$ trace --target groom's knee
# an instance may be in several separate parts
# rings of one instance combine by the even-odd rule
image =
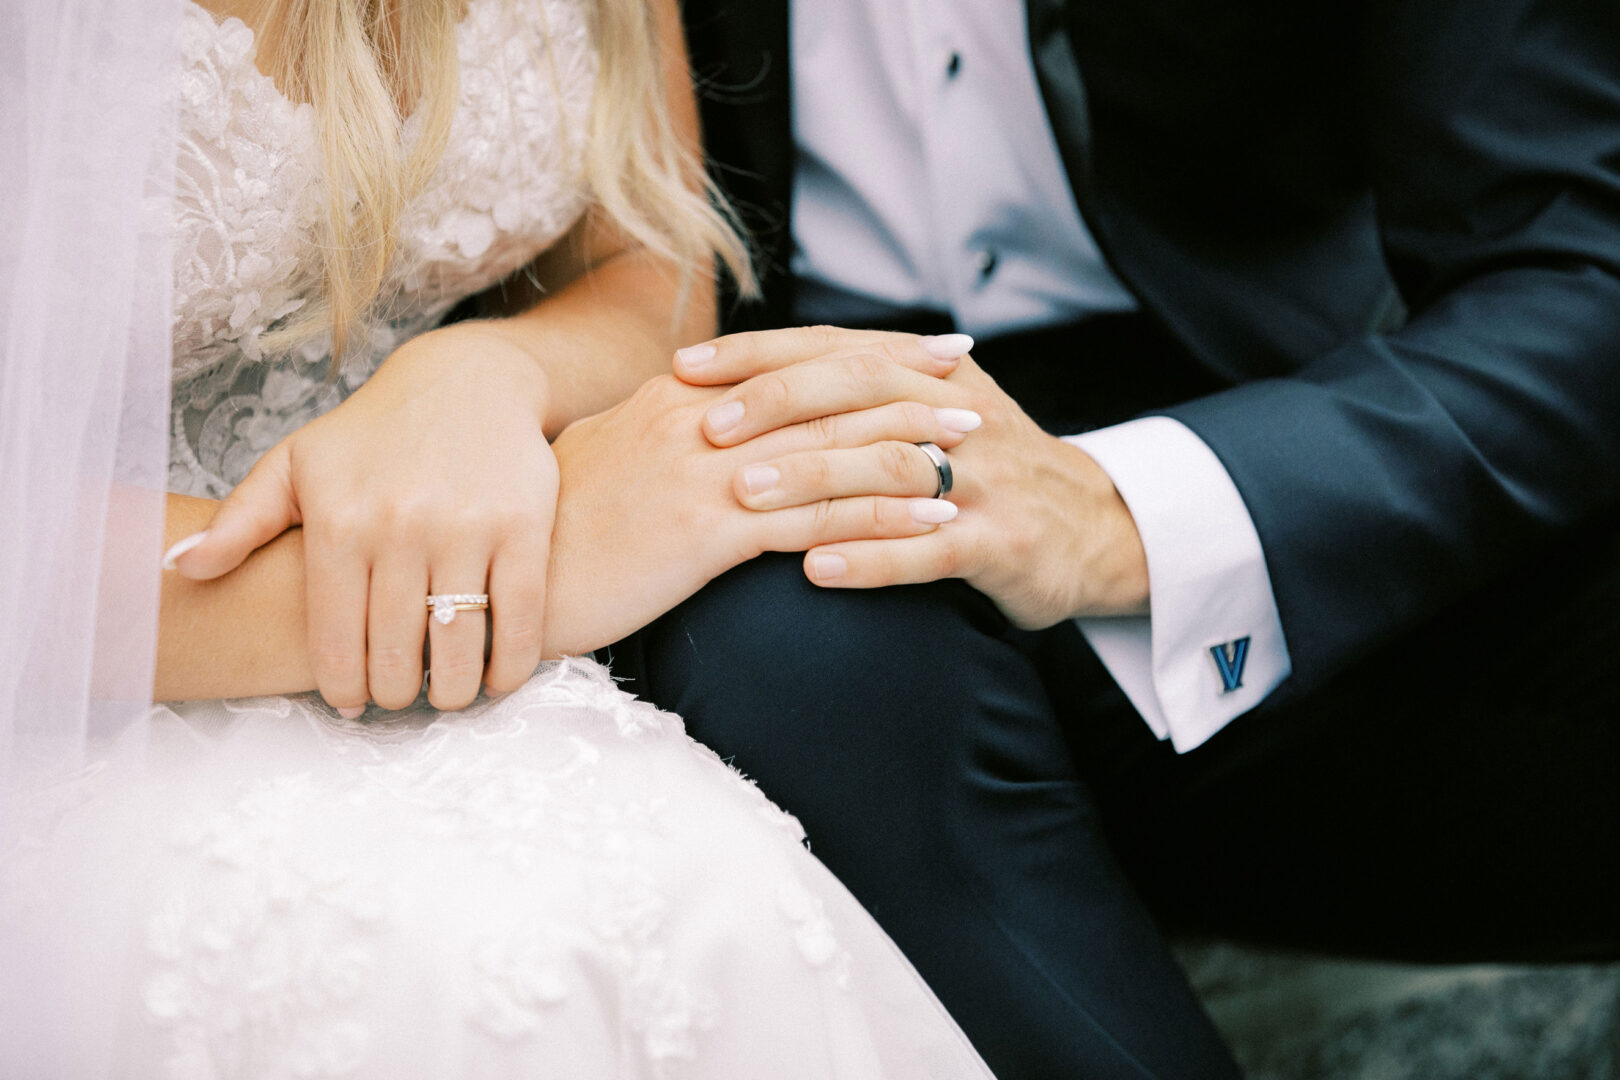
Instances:
[[[767,784],[767,790],[788,802],[784,787],[826,783],[825,770],[868,774],[898,765],[929,767],[916,756],[943,753],[952,742],[944,730],[966,721],[973,695],[984,690],[982,675],[1008,650],[1005,621],[985,597],[958,581],[871,591],[819,589],[804,578],[799,556],[768,555],[733,570],[638,635],[633,645],[632,690],[683,716],[692,735]]]

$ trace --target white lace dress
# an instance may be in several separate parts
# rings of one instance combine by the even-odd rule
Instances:
[[[155,710],[142,784],[101,777],[75,796],[60,828],[81,838],[76,866],[39,867],[35,883],[83,904],[99,873],[133,885],[134,894],[78,928],[92,962],[100,941],[117,941],[126,962],[97,976],[116,1005],[113,1076],[140,1078],[677,1078],[969,1077],[989,1075],[943,1010],[867,914],[807,852],[797,822],[685,733],[679,719],[623,695],[597,664],[549,663],[520,692],[449,715],[425,708],[343,722],[314,696],[198,703]],[[265,357],[260,337],[309,295],[319,186],[313,117],[254,68],[252,32],[191,7],[185,21],[176,270],[171,479],[174,491],[220,497],[280,438],[342,400],[399,342],[435,323],[456,300],[501,280],[562,234],[585,208],[579,159],[594,67],[587,0],[472,0],[458,35],[462,89],[450,141],[433,182],[403,218],[389,316],[337,381],[328,381],[325,348]]]

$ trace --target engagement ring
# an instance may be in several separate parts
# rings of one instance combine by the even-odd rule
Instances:
[[[429,594],[426,599],[427,607],[431,609],[433,618],[442,625],[447,625],[452,622],[458,611],[484,610],[489,607],[489,594]]]

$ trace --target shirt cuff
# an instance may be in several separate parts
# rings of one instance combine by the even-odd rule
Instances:
[[[1145,549],[1150,583],[1150,614],[1142,617],[1076,619],[1078,626],[1107,669],[1154,732],[1182,754],[1201,745],[1234,718],[1255,707],[1291,673],[1291,663],[1257,531],[1238,490],[1212,450],[1186,426],[1169,417],[1148,417],[1064,439],[1089,454],[1108,474],[1132,514]]]

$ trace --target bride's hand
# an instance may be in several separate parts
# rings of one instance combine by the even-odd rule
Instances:
[[[799,551],[838,540],[916,536],[933,531],[956,514],[954,504],[929,497],[938,483],[934,466],[913,444],[928,441],[950,449],[963,442],[962,417],[907,401],[773,430],[741,445],[717,450],[703,435],[704,414],[730,387],[696,387],[660,375],[616,407],[568,426],[553,444],[560,471],[560,491],[552,540],[545,616],[546,656],[577,655],[617,641],[675,606],[719,574],[766,551]],[[853,474],[866,478],[847,496],[763,512],[739,504],[738,485],[747,486],[750,466],[799,452],[841,449]]]
[[[495,692],[513,689],[533,672],[541,657],[545,576],[557,487],[557,465],[541,429],[549,398],[544,374],[494,323],[461,323],[423,335],[397,350],[350,399],[273,447],[223,503],[202,541],[175,560],[176,570],[196,580],[217,577],[238,566],[249,553],[293,525],[303,524],[308,596],[310,661],[320,691],[329,703],[351,715],[371,699],[386,708],[402,708],[418,697],[423,681],[424,631],[431,643],[430,701],[440,709],[457,709],[474,699],[482,683]],[[431,593],[487,593],[494,635],[485,671],[485,620],[478,611],[443,624],[429,618],[425,599]]]

